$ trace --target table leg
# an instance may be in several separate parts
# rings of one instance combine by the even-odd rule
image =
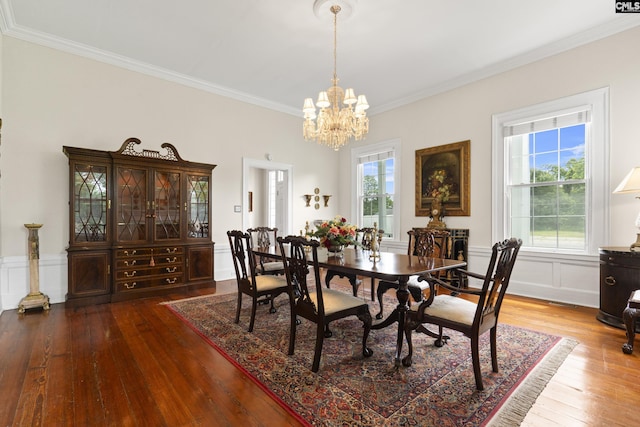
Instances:
[[[398,326],[397,341],[397,345],[395,359],[395,366],[398,367],[401,365],[401,358],[402,346],[404,338],[404,331],[406,316],[406,314],[409,308],[407,304],[409,298],[409,294],[407,282],[408,278],[400,279],[398,289],[396,293],[398,301],[397,312]]]
[[[384,321],[372,325],[371,330],[377,330],[382,329],[394,323],[398,322],[397,344],[395,358],[395,366],[398,367],[401,365],[401,355],[404,336],[404,329],[406,314],[409,308],[407,304],[409,299],[408,283],[408,277],[403,277],[398,280],[399,285],[396,294],[398,301],[398,305]]]

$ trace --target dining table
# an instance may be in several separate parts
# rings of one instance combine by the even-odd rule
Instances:
[[[400,367],[406,315],[409,308],[408,304],[409,298],[408,281],[411,276],[420,275],[425,275],[439,271],[457,268],[466,266],[466,262],[458,260],[429,257],[423,257],[399,253],[380,251],[373,252],[357,247],[348,247],[339,253],[330,252],[325,248],[318,248],[318,261],[319,267],[344,273],[345,274],[376,278],[375,279],[399,283],[396,292],[398,305],[386,318],[372,325],[373,330],[385,328],[397,322],[398,326],[396,348],[394,361],[396,367]],[[271,246],[260,248],[252,248],[256,254],[278,258],[281,256],[277,247]]]

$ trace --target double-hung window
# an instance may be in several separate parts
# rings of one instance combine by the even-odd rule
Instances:
[[[379,229],[384,231],[384,236],[390,238],[398,238],[399,223],[393,219],[399,217],[399,202],[398,198],[399,192],[399,160],[396,154],[400,152],[400,141],[394,141],[353,148],[352,153],[352,169],[354,173],[352,179],[355,197],[353,199],[352,211],[359,227],[373,227],[375,223]]]
[[[494,116],[494,156],[495,164],[504,166],[494,172],[494,229],[496,240],[513,236],[523,239],[523,247],[536,251],[592,254],[597,252],[597,246],[606,240],[606,201],[608,160],[607,123],[607,91],[602,89],[512,112]]]

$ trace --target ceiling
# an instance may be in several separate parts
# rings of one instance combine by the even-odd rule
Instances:
[[[404,0],[320,0],[319,14],[314,13],[314,0],[90,0],[0,0],[0,30],[5,35],[70,52],[301,117],[302,100],[330,87],[333,70],[333,17],[327,8],[337,1],[346,10],[352,7],[350,16],[342,12],[338,15],[337,72],[342,87],[353,87],[357,95],[365,94],[371,106],[370,114],[379,113],[640,25],[637,14],[615,14],[613,0],[488,0],[484,1]]]

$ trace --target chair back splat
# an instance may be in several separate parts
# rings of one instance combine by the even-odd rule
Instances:
[[[458,331],[470,338],[472,361],[477,390],[484,390],[480,365],[479,346],[480,336],[486,332],[490,332],[490,345],[492,368],[494,372],[498,372],[497,347],[497,328],[499,312],[508,287],[517,255],[522,244],[520,239],[513,238],[493,244],[491,259],[484,275],[457,268],[456,272],[462,276],[482,281],[482,289],[460,288],[453,285],[445,278],[433,276],[429,277],[421,277],[421,281],[427,282],[431,291],[428,299],[411,306],[407,314],[405,329],[409,350],[408,355],[402,360],[405,366],[412,365],[413,346],[411,337],[413,329],[436,338],[435,347],[442,347],[450,337],[443,336],[443,327]],[[435,295],[436,286],[448,290],[450,294]],[[438,333],[431,332],[425,325],[437,325]],[[468,296],[468,298],[459,298],[459,294]]]
[[[517,255],[521,246],[516,239],[509,239],[495,244],[492,249],[492,256],[484,282],[476,316],[480,316],[479,322],[483,324],[485,317],[493,315],[492,324],[496,324],[501,305],[508,286]]]
[[[275,247],[277,244],[277,238],[278,228],[273,228],[261,226],[261,227],[248,228],[247,232],[251,237],[251,241],[252,245],[265,251],[270,247]],[[255,256],[256,273],[263,275],[267,274],[272,275],[284,275],[284,268],[281,261],[277,261],[271,258],[263,256]]]
[[[406,254],[421,257],[445,258],[449,250],[450,238],[450,232],[446,230],[430,228],[413,228],[407,232],[409,237],[409,241]],[[424,293],[429,287],[429,283],[419,281],[417,276],[412,276],[409,280],[408,285],[408,289],[414,301],[419,302],[423,300]],[[380,310],[376,316],[377,320],[384,318],[383,307],[383,295],[390,289],[398,289],[398,282],[381,281],[378,285],[377,294]],[[437,277],[441,277],[445,272],[432,273]]]
[[[242,295],[247,295],[251,297],[252,301],[252,308],[249,328],[249,332],[252,332],[254,326],[257,308],[258,303],[270,303],[270,312],[274,313],[276,310],[273,303],[274,298],[281,294],[287,294],[288,289],[287,282],[284,277],[280,276],[266,275],[256,275],[256,257],[253,251],[252,240],[250,234],[237,230],[233,230],[227,232],[235,270],[238,289],[237,307],[235,319],[235,323],[239,323],[242,301]]]
[[[372,320],[367,303],[358,298],[343,292],[331,289],[323,289],[320,276],[320,269],[318,261],[318,248],[321,244],[316,240],[308,240],[304,237],[294,236],[287,236],[286,238],[278,237],[277,239],[284,264],[285,275],[288,285],[288,290],[294,311],[292,315],[289,348],[289,355],[294,354],[297,323],[297,315],[316,324],[316,341],[312,371],[316,373],[319,369],[320,360],[324,338],[333,336],[328,325],[332,321],[353,315],[357,316],[363,323],[362,355],[367,358],[374,353],[365,345],[371,328]]]

